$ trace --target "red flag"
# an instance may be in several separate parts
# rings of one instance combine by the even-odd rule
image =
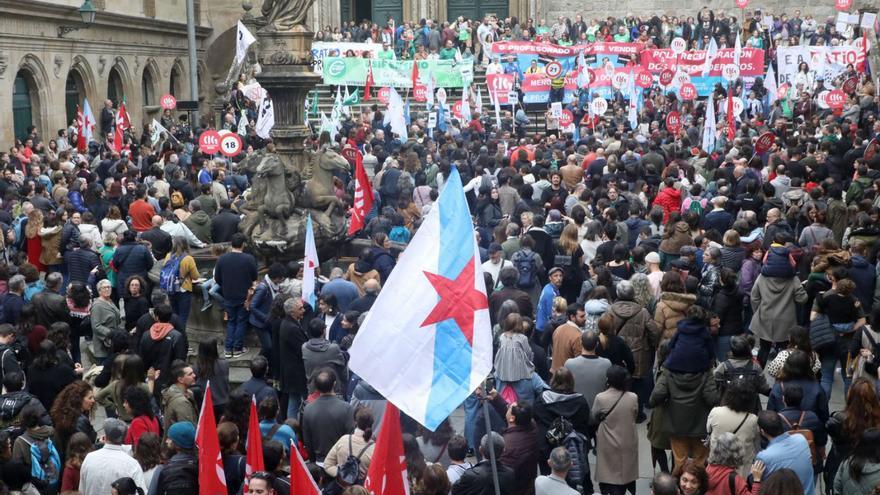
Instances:
[[[368,72],[364,90],[364,101],[369,100],[371,93],[371,89],[374,83],[371,62],[368,66]]]
[[[376,443],[364,486],[373,495],[407,495],[407,472],[404,454],[398,409],[389,401],[382,419],[382,427]]]
[[[214,495],[227,492],[223,463],[218,438],[209,382],[205,391],[196,438],[198,449],[199,481],[199,495]]]
[[[244,493],[248,492],[248,481],[253,473],[265,470],[261,440],[261,432],[259,426],[259,419],[257,413],[255,397],[252,397],[252,402],[250,412],[246,450],[246,477],[244,485]]]
[[[419,78],[418,61],[414,61],[413,64],[412,74],[411,79],[412,77],[413,90],[414,92],[415,88],[419,85]]]
[[[733,100],[734,96],[734,83],[730,82],[728,89],[727,111],[728,129],[728,140],[733,141],[735,134],[735,121]]]
[[[291,445],[290,452],[291,452],[290,467],[290,495],[320,495],[321,491],[310,474],[301,455],[295,445]],[[296,459],[292,458],[295,452]]]
[[[87,140],[85,135],[83,111],[79,105],[77,105],[76,114],[76,121],[77,143],[77,150],[81,153],[85,153],[87,150]]]
[[[348,235],[353,235],[365,226],[365,217],[371,210],[374,201],[372,188],[363,165],[363,155],[357,151],[355,162],[355,180],[354,203],[352,209],[351,219],[348,231]]]
[[[123,136],[125,130],[131,127],[129,118],[125,109],[124,102],[121,102],[117,114],[115,122],[115,132],[113,146],[117,153],[121,153],[124,138]]]

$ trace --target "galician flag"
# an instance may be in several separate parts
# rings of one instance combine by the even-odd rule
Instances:
[[[445,188],[404,252],[356,337],[350,350],[350,368],[401,410],[432,431],[457,408],[485,378],[492,369],[492,344],[487,297],[470,215],[458,170],[453,167]]]
[[[314,236],[312,220],[310,214],[307,218],[303,273],[302,292],[302,298],[303,302],[310,304],[313,309],[316,308],[315,279],[315,270],[319,267],[319,263]]]
[[[96,124],[96,120],[87,99],[84,99],[83,108],[83,120],[82,131],[79,135],[78,140],[78,149],[80,152],[84,152],[88,150],[88,144],[93,141],[93,134]]]
[[[702,148],[707,154],[711,154],[714,151],[716,142],[716,127],[715,104],[711,95],[706,102],[706,108],[704,126],[702,140]]]

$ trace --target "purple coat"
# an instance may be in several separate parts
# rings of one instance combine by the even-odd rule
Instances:
[[[747,256],[743,262],[739,282],[740,288],[747,302],[755,282],[760,272],[762,266],[760,262],[754,259],[750,256]]]

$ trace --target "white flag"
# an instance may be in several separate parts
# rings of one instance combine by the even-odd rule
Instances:
[[[405,117],[404,112],[404,103],[402,98],[392,86],[390,92],[388,108],[386,115],[386,120],[390,124],[392,132],[398,134],[404,142],[408,137]]]
[[[268,139],[270,135],[270,131],[274,126],[275,121],[274,112],[274,106],[270,97],[265,97],[260,105],[259,113],[256,125],[256,134],[263,139]]]
[[[161,123],[154,118],[152,121],[152,126],[153,130],[151,136],[151,144],[156,145],[161,138],[161,133],[165,133],[170,135],[169,131],[161,125]]]
[[[702,149],[707,153],[711,153],[714,151],[716,138],[715,134],[716,128],[715,105],[711,93],[706,102],[707,107],[703,133]]]
[[[464,128],[471,119],[470,98],[469,92],[469,88],[466,84],[463,89],[462,96],[461,112],[462,116],[462,121],[461,126]]]
[[[241,62],[245,59],[248,48],[257,40],[244,25],[241,21],[238,21],[238,28],[236,42],[236,54],[234,63],[237,64]]]
[[[317,254],[312,222],[310,214],[307,218],[303,268],[302,295],[303,302],[310,304],[312,308],[316,308],[315,279],[315,272],[319,267],[319,259]]]
[[[477,85],[476,97],[475,108],[475,112],[476,112],[482,115],[482,102],[481,87]]]
[[[706,51],[706,57],[704,66],[702,72],[702,76],[704,77],[708,76],[713,62],[717,55],[718,51],[718,47],[716,42],[712,37]]]
[[[246,136],[247,132],[248,119],[247,119],[245,110],[242,110],[240,114],[240,118],[237,125],[237,133],[242,136]]]
[[[351,116],[350,106],[344,104],[345,102],[350,100],[351,98],[351,92],[350,94],[349,89],[346,84],[345,91],[345,93],[343,101],[342,109],[342,113],[346,116]]]
[[[435,83],[433,73],[431,73],[428,78],[426,86],[426,105],[429,110],[434,106],[435,102],[435,97],[434,93],[435,89]]]
[[[329,119],[323,111],[320,116],[321,120],[319,134],[321,134],[325,131],[329,133],[331,140],[335,141],[335,138],[338,132],[338,128],[330,117]]]
[[[87,99],[84,99],[83,108],[83,134],[85,138],[86,145],[94,140],[93,138],[93,134],[96,124],[96,120],[89,103]]]
[[[740,66],[740,60],[742,52],[742,47],[740,33],[738,30],[735,42],[734,51],[734,64],[738,69]]]
[[[628,80],[628,92],[629,96],[628,109],[628,121],[633,132],[637,131],[638,123],[638,92],[637,87],[635,84],[635,77],[633,72],[630,72]]]

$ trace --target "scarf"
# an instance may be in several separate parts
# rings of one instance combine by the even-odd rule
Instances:
[[[269,289],[273,300],[280,289],[278,285],[273,283],[268,274],[264,276],[264,281]]]

